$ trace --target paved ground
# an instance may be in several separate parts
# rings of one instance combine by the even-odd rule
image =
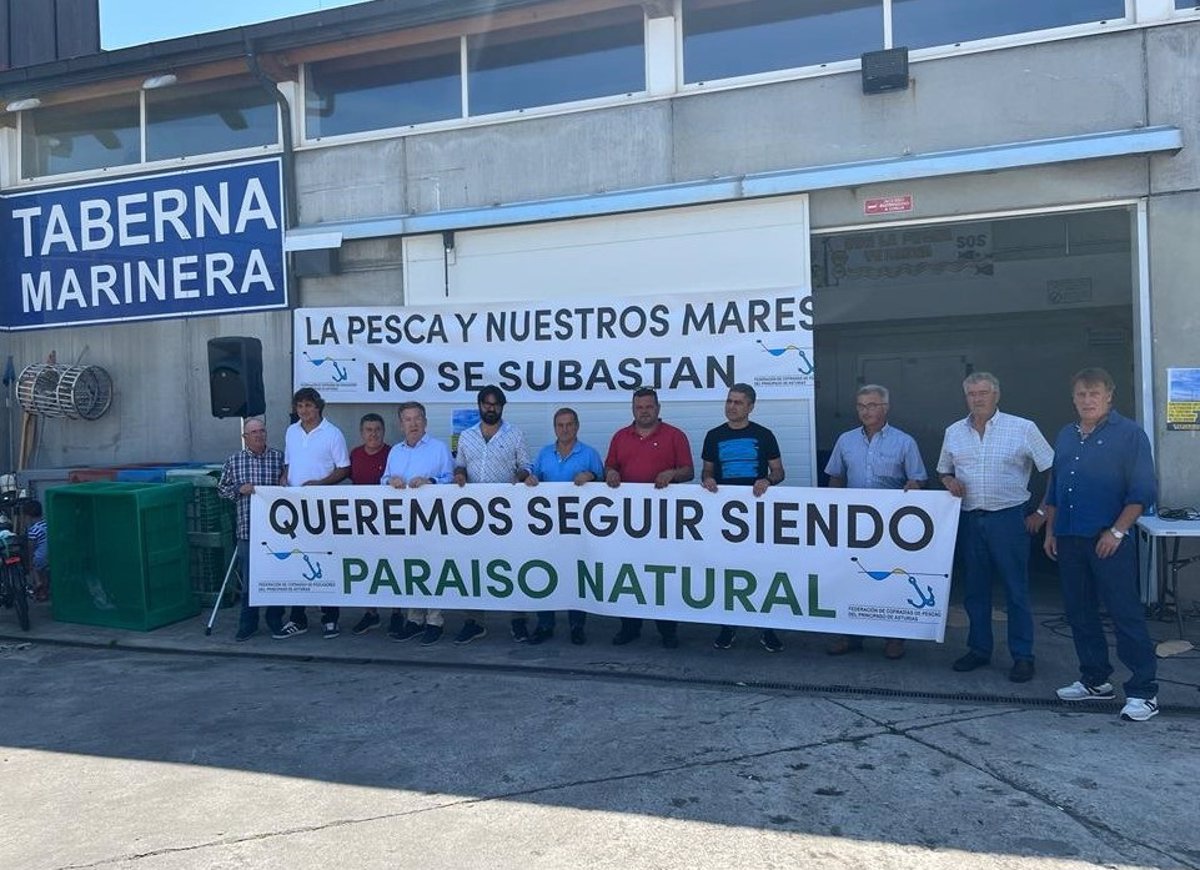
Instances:
[[[563,867],[710,866],[1069,867],[1088,863],[1153,867],[1200,867],[1194,820],[1200,780],[1200,718],[1183,716],[1134,727],[1103,713],[843,698],[676,684],[650,686],[617,678],[413,671],[392,666],[235,660],[34,646],[5,654],[0,689],[8,700],[0,767],[8,799],[1,810],[0,866],[12,868],[118,867],[157,868],[301,866]]]
[[[606,642],[615,622],[597,619],[585,648],[556,640],[538,649],[514,645],[498,632],[471,647],[416,650],[372,636],[231,643],[232,620],[226,612],[211,638],[197,620],[144,635],[57,625],[39,609],[28,647],[16,642],[10,613],[0,612],[0,868],[483,867],[1065,867],[1091,866],[1200,867],[1196,809],[1200,801],[1200,660],[1195,653],[1163,661],[1165,713],[1147,724],[1120,723],[1111,704],[1082,711],[1046,701],[1054,685],[1074,678],[1069,642],[1055,632],[1053,612],[1040,614],[1038,678],[1024,687],[1007,682],[1002,664],[964,677],[947,671],[962,639],[956,626],[946,646],[918,643],[900,663],[885,662],[877,651],[837,660],[820,653],[826,638],[789,635],[785,652],[774,657],[748,642],[726,653],[711,649],[710,628],[688,627],[683,650],[668,654],[650,641],[617,650]],[[1155,624],[1157,635],[1172,636],[1172,625]]]

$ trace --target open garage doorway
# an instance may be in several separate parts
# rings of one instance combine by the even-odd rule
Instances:
[[[892,390],[891,422],[915,436],[932,474],[945,426],[966,414],[960,381],[972,371],[990,371],[1002,381],[1002,410],[1033,419],[1049,440],[1072,417],[1068,379],[1078,369],[1092,365],[1107,367],[1117,383],[1116,408],[1135,418],[1134,287],[1133,214],[1127,207],[996,219],[894,227],[850,232],[814,233],[812,244],[818,450],[828,450],[840,432],[857,425],[852,394],[863,383],[880,383]]]
[[[812,243],[818,468],[822,467],[838,434],[857,425],[853,396],[858,386],[878,382],[891,390],[891,423],[915,436],[935,489],[937,460],[945,426],[967,414],[960,382],[970,372],[991,371],[1001,381],[1001,410],[1033,419],[1049,441],[1074,416],[1069,394],[1069,376],[1086,365],[1108,368],[1117,384],[1115,408],[1136,420],[1134,305],[1137,287],[1134,209],[1122,207],[813,234]],[[1050,569],[1037,547],[1036,574]]]

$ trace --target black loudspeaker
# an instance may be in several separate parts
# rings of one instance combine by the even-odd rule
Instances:
[[[896,48],[864,53],[861,58],[862,88],[864,94],[873,94],[905,89],[909,87],[909,53],[906,47]]]
[[[262,373],[262,347],[259,339],[250,337],[221,337],[208,340],[208,360],[212,414],[217,418],[254,416],[264,414],[266,409]]]

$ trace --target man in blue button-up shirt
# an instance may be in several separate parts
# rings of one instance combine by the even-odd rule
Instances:
[[[923,487],[928,477],[915,440],[908,434],[888,424],[890,393],[884,386],[869,384],[859,388],[856,393],[856,409],[861,426],[839,435],[825,469],[830,486],[872,489],[901,489],[909,491]],[[864,646],[862,636],[838,636],[826,650],[828,654],[836,656],[861,650]],[[905,651],[903,639],[891,638],[886,640],[883,653],[887,659],[900,659]]]
[[[578,486],[599,480],[604,476],[603,464],[596,449],[578,440],[580,424],[577,412],[573,408],[564,407],[556,411],[553,418],[555,441],[543,447],[539,452],[533,464],[532,472],[525,480],[526,485],[535,486],[541,481],[554,482],[572,482]],[[556,622],[555,611],[538,612],[537,627],[528,640],[535,645],[552,638]],[[586,641],[585,629],[586,612],[571,609],[568,613],[571,643],[582,646]]]
[[[1121,717],[1141,722],[1158,714],[1155,653],[1138,594],[1138,567],[1129,531],[1146,508],[1155,503],[1156,483],[1149,439],[1135,423],[1112,410],[1114,383],[1104,369],[1088,368],[1073,377],[1073,400],[1079,420],[1062,428],[1056,440],[1052,482],[1046,498],[1047,529],[1044,546],[1047,554],[1059,563],[1066,612],[1080,664],[1081,680],[1056,692],[1066,702],[1114,698],[1108,647],[1099,613],[1099,603],[1105,604],[1117,638],[1117,656],[1132,672],[1124,687],[1127,700]]]

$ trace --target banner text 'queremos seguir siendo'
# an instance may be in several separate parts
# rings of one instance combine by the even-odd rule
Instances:
[[[748,487],[721,487],[716,494],[688,484],[657,490],[646,484],[584,485],[545,483],[537,485],[424,486],[417,490],[363,487],[258,488],[251,502],[251,603],[255,605],[314,605],[516,611],[579,610],[606,615],[937,640],[943,638],[960,501],[946,493],[774,487],[756,499]]]

